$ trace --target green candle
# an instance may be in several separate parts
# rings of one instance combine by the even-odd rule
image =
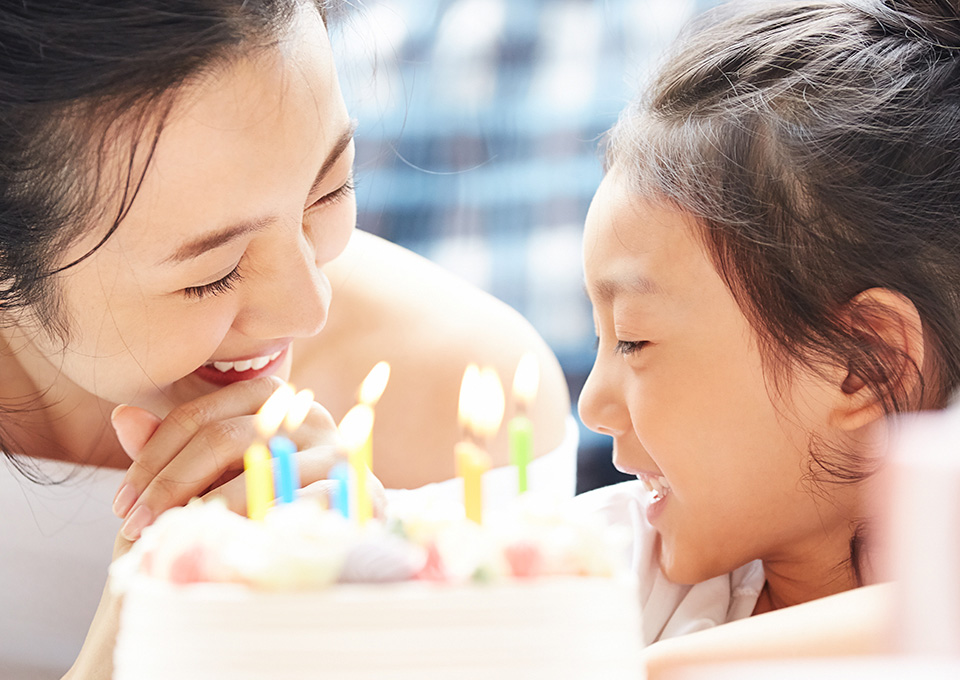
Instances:
[[[527,472],[527,467],[533,456],[533,430],[531,420],[525,415],[521,414],[514,417],[509,424],[509,434],[510,462],[517,467],[518,493],[525,493],[528,487]]]
[[[539,365],[536,355],[529,353],[522,357],[517,367],[513,383],[513,393],[517,406],[518,413],[509,423],[509,442],[511,463],[516,466],[518,478],[518,493],[525,493],[528,488],[527,467],[533,457],[533,425],[527,413],[536,396],[539,380]]]

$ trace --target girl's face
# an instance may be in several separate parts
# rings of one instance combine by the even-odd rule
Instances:
[[[116,232],[90,258],[64,272],[59,280],[71,333],[66,346],[21,320],[15,352],[38,384],[75,385],[110,402],[136,404],[163,416],[175,405],[213,391],[228,382],[269,374],[288,377],[292,339],[316,334],[325,325],[331,288],[320,268],[343,250],[355,225],[356,209],[351,182],[353,156],[352,127],[339,88],[324,27],[318,15],[305,12],[277,48],[234,62],[183,91],[171,112],[133,205]],[[90,250],[101,238],[107,225],[102,224],[70,247],[61,260],[69,263]],[[106,169],[104,177],[124,176],[122,168]]]
[[[811,435],[831,443],[831,386],[823,379],[797,374],[779,394],[765,378],[755,333],[699,242],[693,220],[676,210],[631,196],[623,176],[615,169],[603,182],[588,213],[583,247],[586,287],[594,308],[599,345],[595,364],[578,403],[583,422],[593,430],[613,437],[615,467],[660,489],[646,516],[659,535],[659,563],[667,576],[677,582],[692,583],[727,572],[754,559],[795,562],[822,551],[829,538],[849,530],[840,498],[814,492],[805,481]]]

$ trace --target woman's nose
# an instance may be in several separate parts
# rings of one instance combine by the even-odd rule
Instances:
[[[253,337],[311,337],[320,332],[327,321],[331,292],[329,281],[316,263],[313,249],[301,242],[276,253],[281,259],[257,274],[257,283],[248,290],[247,303],[234,324],[235,328],[246,335]]]
[[[630,421],[620,382],[621,375],[617,368],[598,356],[581,392],[578,402],[578,411],[582,422],[590,429],[598,433],[616,437],[629,429]]]

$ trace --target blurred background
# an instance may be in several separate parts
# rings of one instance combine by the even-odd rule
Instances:
[[[415,251],[479,286],[521,312],[550,344],[564,368],[574,406],[593,361],[595,338],[590,307],[584,292],[580,252],[581,229],[591,198],[603,175],[599,143],[684,23],[696,13],[718,3],[714,0],[354,0],[334,24],[331,32],[347,104],[358,121],[356,166],[359,227]],[[611,465],[611,440],[580,427],[577,493],[624,479]]]

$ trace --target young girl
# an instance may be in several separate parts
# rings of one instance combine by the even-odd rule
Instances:
[[[356,214],[352,174],[354,126],[341,96],[325,28],[325,3],[298,0],[6,3],[0,10],[0,396],[0,448],[6,456],[0,475],[1,604],[0,675],[36,674],[41,659],[59,676],[76,656],[111,557],[109,543],[120,528],[116,551],[122,551],[161,511],[216,488],[238,512],[244,510],[242,455],[254,435],[252,417],[282,378],[316,391],[338,417],[354,402],[361,379],[382,358],[393,363],[392,379],[377,410],[375,471],[389,486],[416,486],[452,476],[458,390],[467,363],[494,364],[506,380],[527,350],[541,357],[541,397],[533,410],[541,453],[562,441],[569,407],[563,376],[545,344],[513,311],[406,252],[360,234],[351,238]],[[326,476],[336,436],[333,417],[318,403],[296,434],[302,483],[306,486]],[[117,603],[107,595],[72,673],[76,677],[108,676]],[[53,527],[43,522],[53,495],[26,478],[84,488],[76,507],[54,509]],[[104,484],[83,486],[103,471],[117,470]],[[496,464],[507,461],[502,441],[494,450]],[[26,475],[10,475],[7,463],[14,462]]]
[[[960,8],[946,1],[796,1],[727,7],[710,14],[681,40],[644,98],[624,114],[609,138],[608,171],[588,215],[583,245],[586,286],[594,307],[599,347],[593,371],[580,398],[580,414],[589,427],[614,438],[614,464],[653,491],[645,507],[635,503],[636,483],[603,496],[612,510],[621,500],[635,504],[641,538],[637,549],[651,674],[675,660],[704,660],[728,655],[878,651],[882,592],[835,598],[870,581],[871,492],[890,427],[884,416],[944,406],[960,379]],[[773,618],[668,641],[657,641],[766,612]]]

